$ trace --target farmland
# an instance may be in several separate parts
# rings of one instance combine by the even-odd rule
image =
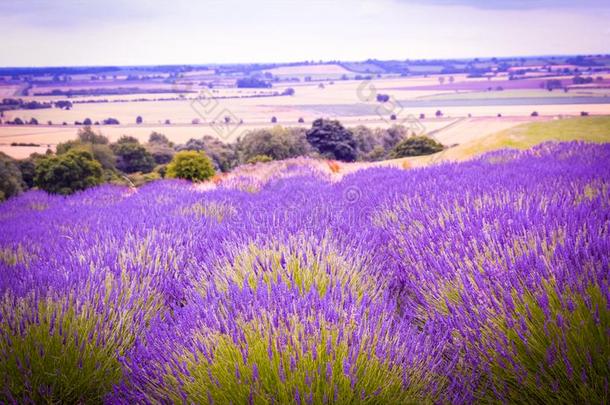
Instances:
[[[66,100],[72,102],[71,108],[4,109],[0,128],[0,149],[12,156],[23,159],[28,151],[10,145],[16,142],[32,142],[53,147],[72,138],[87,118],[113,141],[123,135],[135,136],[143,142],[152,131],[166,134],[174,143],[182,143],[208,134],[230,142],[252,130],[275,124],[308,127],[317,117],[339,118],[347,127],[362,124],[374,127],[387,127],[411,116],[418,117],[429,132],[445,125],[445,119],[456,120],[473,117],[485,117],[492,127],[505,128],[509,122],[530,119],[533,112],[544,118],[580,115],[583,111],[593,115],[610,115],[610,78],[605,58],[594,59],[595,69],[581,70],[576,66],[549,59],[542,65],[539,59],[487,62],[448,61],[444,62],[463,72],[445,73],[435,65],[423,62],[393,62],[297,63],[281,65],[235,65],[99,68],[84,73],[82,68],[49,73],[43,69],[0,72],[0,91],[4,98],[18,98],[28,102],[53,103]],[[254,78],[265,86],[255,88],[239,86],[240,80]],[[375,97],[380,94],[391,96],[391,103],[379,102]],[[104,125],[103,121],[109,118],[117,119],[118,125]],[[470,130],[462,123],[463,133],[454,139],[463,139]],[[217,127],[229,118],[228,132]],[[25,125],[9,125],[17,119]],[[143,122],[135,124],[139,116]],[[460,141],[449,139],[452,144]],[[391,122],[392,114],[397,122]]]
[[[103,185],[65,198],[33,190],[0,205],[0,377],[3,381],[2,402],[104,402],[285,403],[301,398],[312,403],[428,403],[515,402],[528,397],[552,401],[604,403],[608,401],[610,298],[608,287],[610,146],[572,142],[543,144],[527,151],[497,151],[468,162],[411,170],[378,167],[345,174],[322,161],[299,159],[239,169],[222,183],[197,186],[185,181],[158,181],[138,189]],[[559,122],[550,130],[568,133],[584,124]],[[546,132],[534,124],[524,128],[523,134]]]

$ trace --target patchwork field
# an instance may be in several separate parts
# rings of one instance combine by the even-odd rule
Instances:
[[[464,74],[446,75],[427,75],[403,77],[385,74],[378,78],[353,80],[354,71],[348,80],[335,80],[287,82],[280,80],[270,88],[207,87],[207,83],[235,83],[230,75],[219,75],[212,69],[185,72],[172,84],[165,83],[168,74],[138,76],[139,80],[125,80],[126,76],[118,74],[119,81],[95,79],[82,75],[75,75],[72,80],[59,85],[51,80],[39,80],[34,88],[81,89],[93,86],[98,89],[126,86],[172,89],[173,93],[161,94],[154,93],[74,96],[69,99],[74,103],[70,110],[51,108],[31,110],[20,109],[3,111],[3,123],[19,118],[26,122],[36,119],[40,125],[0,125],[0,150],[19,158],[36,149],[11,148],[12,142],[31,142],[53,146],[74,137],[77,127],[73,124],[88,119],[98,123],[108,118],[116,118],[121,125],[102,125],[98,129],[113,140],[123,135],[132,135],[144,141],[152,131],[164,133],[177,143],[208,134],[230,142],[249,130],[272,125],[272,119],[284,126],[307,126],[318,117],[330,117],[338,119],[348,126],[363,124],[375,127],[391,126],[390,115],[396,115],[398,124],[409,117],[426,116],[422,123],[430,133],[445,125],[445,121],[434,119],[439,110],[449,121],[461,120],[460,124],[445,132],[441,140],[449,145],[467,142],[522,122],[536,119],[529,116],[535,111],[544,119],[561,116],[578,116],[584,111],[592,115],[610,115],[610,90],[604,87],[608,79],[604,75],[602,82],[594,82],[602,88],[572,89],[568,92],[536,89],[534,84],[549,79],[508,80],[506,73],[491,77],[468,77]],[[342,65],[325,64],[278,67],[266,70],[272,75],[343,74],[349,71]],[[52,102],[64,100],[65,96],[32,97],[23,95],[25,101]],[[499,91],[480,90],[491,84],[495,86],[506,82],[516,88]],[[16,91],[15,85],[0,85],[7,95]],[[387,103],[377,102],[377,95],[388,95],[392,99]],[[219,128],[226,116],[231,120],[229,126]],[[294,95],[280,95],[288,89],[294,89]],[[143,117],[143,124],[135,125],[137,116]]]

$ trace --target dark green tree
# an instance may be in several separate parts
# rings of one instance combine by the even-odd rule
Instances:
[[[2,201],[18,194],[23,190],[23,182],[21,173],[19,169],[17,161],[16,161],[4,153],[0,152],[0,201]]]
[[[85,151],[75,150],[71,150],[66,153],[61,155],[52,155],[42,157],[36,161],[34,184],[41,189],[51,193],[61,194],[65,195],[94,186],[101,183],[102,179],[102,168],[100,163],[93,159],[92,155]]]
[[[116,167],[120,170],[126,173],[142,172],[147,173],[153,170],[155,166],[155,161],[152,155],[148,152],[146,148],[138,143],[134,142],[123,142],[120,141],[110,146],[117,158],[117,162]]]
[[[170,142],[168,138],[163,134],[155,132],[152,132],[149,137],[148,143],[156,143],[161,144],[170,145]]]
[[[323,119],[318,119],[314,121],[311,129],[306,132],[306,137],[311,146],[323,155],[339,160],[346,161],[353,161],[357,158],[356,144],[352,133],[348,130],[337,120]]]
[[[18,163],[19,170],[20,170],[25,189],[31,189],[34,185],[34,181],[36,162],[37,157],[42,156],[37,154],[33,154],[26,159],[20,160]]]

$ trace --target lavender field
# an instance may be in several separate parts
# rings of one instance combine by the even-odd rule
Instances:
[[[269,167],[264,173],[244,172],[217,186],[196,186],[182,181],[158,181],[136,190],[105,185],[64,198],[34,191],[0,204],[0,403],[284,403],[307,404],[350,403],[609,403],[610,394],[610,144],[548,143],[524,152],[506,150],[487,154],[470,162],[407,170],[374,167],[339,176],[317,160],[297,159]]]

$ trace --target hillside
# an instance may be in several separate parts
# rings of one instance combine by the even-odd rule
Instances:
[[[407,161],[413,166],[423,166],[442,161],[460,161],[467,160],[486,152],[507,148],[524,150],[547,141],[558,141],[562,142],[577,140],[600,143],[610,142],[610,116],[592,116],[526,123],[505,129],[491,135],[462,144],[433,155],[387,161],[388,165],[395,165]]]
[[[292,398],[306,398],[310,404],[345,403],[514,403],[543,397],[550,403],[607,403],[609,398],[605,383],[610,372],[610,295],[608,288],[610,145],[575,143],[544,144],[528,151],[497,151],[467,162],[410,170],[387,168],[365,169],[335,180],[311,159],[275,162],[282,170],[248,178],[247,172],[207,192],[184,181],[157,181],[137,189],[105,185],[64,197],[33,190],[0,204],[0,377],[5,385],[0,394],[1,403],[299,403]]]

